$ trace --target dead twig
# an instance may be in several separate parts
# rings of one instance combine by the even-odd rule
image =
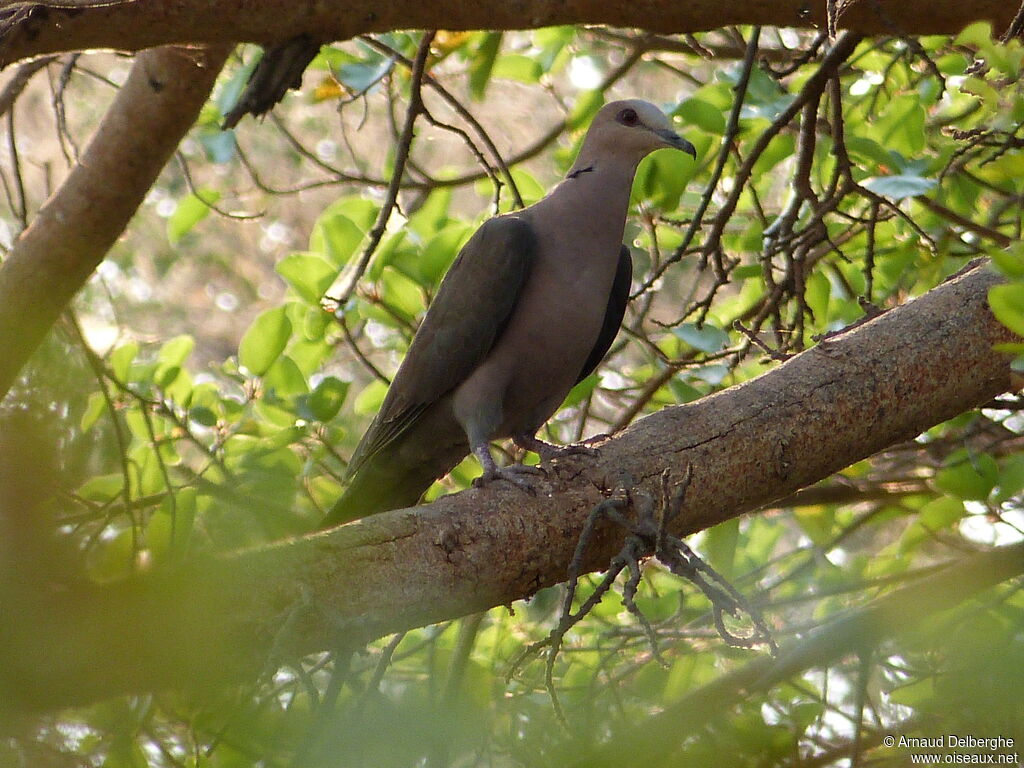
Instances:
[[[669,532],[669,524],[682,512],[693,475],[692,465],[688,465],[681,481],[672,484],[668,470],[662,474],[661,497],[657,502],[648,494],[632,494],[625,483],[620,484],[609,497],[595,505],[583,528],[570,564],[567,585],[558,624],[545,639],[526,647],[513,662],[509,676],[529,657],[546,650],[545,684],[558,719],[568,725],[554,682],[554,665],[568,632],[598,605],[623,571],[629,569],[629,577],[623,586],[622,601],[629,612],[636,618],[649,642],[653,657],[662,665],[667,666],[659,650],[657,632],[636,603],[644,559],[653,557],[675,574],[696,585],[711,603],[714,623],[720,637],[730,646],[748,648],[764,643],[774,656],[779,651],[770,629],[758,610],[744,598],[732,584],[710,566],[682,540]],[[607,521],[626,531],[625,540],[596,587],[574,612],[572,607],[576,597],[587,551],[600,524]],[[746,615],[752,623],[752,631],[746,635],[738,635],[726,626],[725,614],[737,618]],[[635,520],[628,519],[626,513],[630,508],[635,512]]]
[[[409,158],[416,120],[426,111],[422,101],[422,88],[427,57],[436,32],[428,31],[422,35],[418,48],[411,77],[409,103],[396,153],[394,168],[384,201],[375,223],[369,234],[369,241],[360,256],[342,277],[334,296],[325,297],[342,309],[355,290],[386,230],[387,224],[396,205],[403,175]]]

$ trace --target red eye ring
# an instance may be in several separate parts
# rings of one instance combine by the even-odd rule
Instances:
[[[617,117],[619,122],[628,126],[636,126],[639,122],[639,118],[637,112],[631,108],[626,108],[621,110]]]

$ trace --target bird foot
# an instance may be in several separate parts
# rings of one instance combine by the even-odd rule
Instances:
[[[520,448],[537,453],[540,457],[543,463],[548,463],[557,458],[574,455],[598,456],[601,452],[587,444],[605,436],[599,436],[581,442],[561,446],[546,442],[531,436],[515,436],[512,441]]]
[[[536,495],[536,491],[526,476],[536,476],[546,474],[540,467],[518,464],[505,467],[487,467],[482,475],[473,480],[473,486],[478,489],[498,480],[503,480],[512,484],[532,495]]]

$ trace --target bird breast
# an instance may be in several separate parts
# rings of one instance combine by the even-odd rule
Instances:
[[[556,410],[574,384],[599,335],[613,281],[620,245],[613,241],[605,248],[609,253],[583,255],[571,252],[572,244],[561,244],[561,253],[552,253],[548,243],[541,244],[537,258],[507,326],[492,351],[455,393],[456,409],[461,402],[472,403],[483,421],[489,422],[491,440],[522,433],[533,434]]]

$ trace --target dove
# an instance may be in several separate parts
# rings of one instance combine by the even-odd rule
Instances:
[[[524,474],[538,469],[519,465],[500,467],[492,456],[490,442],[507,438],[548,460],[575,448],[551,445],[536,438],[537,432],[556,411],[572,387],[595,370],[615,339],[628,301],[632,272],[630,250],[622,243],[634,174],[641,160],[652,151],[668,147],[697,157],[693,144],[676,133],[669,118],[653,104],[636,98],[608,103],[596,113],[568,175],[536,204],[486,220],[465,244],[442,281],[374,419],[363,436],[348,465],[345,491],[322,523],[325,528],[378,512],[414,505],[429,486],[472,452],[483,467],[483,483],[501,479],[524,485]]]

